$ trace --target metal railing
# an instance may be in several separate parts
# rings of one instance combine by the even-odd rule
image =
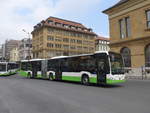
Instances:
[[[150,79],[150,67],[147,67],[143,66],[139,68],[134,68],[126,67],[125,69],[126,79],[139,79],[143,80]]]

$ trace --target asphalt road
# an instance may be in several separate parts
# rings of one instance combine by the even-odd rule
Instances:
[[[115,86],[106,87],[88,86],[83,86],[79,84],[73,83],[60,82],[44,80],[32,79],[27,79],[16,75],[9,77],[0,77],[0,113],[150,113],[150,81],[129,81],[125,83]]]

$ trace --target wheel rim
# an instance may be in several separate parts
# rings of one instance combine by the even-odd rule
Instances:
[[[85,77],[83,79],[83,84],[87,84],[88,83],[88,79],[89,78]]]
[[[49,75],[49,79],[52,80],[53,80],[53,75]]]

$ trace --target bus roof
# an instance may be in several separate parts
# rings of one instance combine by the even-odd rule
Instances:
[[[65,58],[70,57],[68,56],[58,56],[54,57],[50,58],[50,59],[54,59]]]
[[[41,61],[46,59],[31,59],[29,60],[21,60],[21,62],[25,62],[34,61]]]
[[[97,51],[94,53],[104,53],[109,54],[109,52],[107,51]]]
[[[0,62],[0,64],[7,64],[9,62]]]
[[[7,62],[10,63],[17,63],[15,62]]]
[[[21,62],[28,62],[30,60],[21,60]]]
[[[93,54],[80,54],[80,55],[72,55],[72,56],[58,56],[58,57],[52,57],[51,59],[71,58],[71,57],[77,57],[77,56],[86,56],[86,55],[93,55]],[[49,60],[50,60],[50,59]]]
[[[109,52],[107,51],[96,51],[95,53],[87,54],[74,55],[70,56],[61,56],[53,57],[47,60],[54,59],[55,59],[68,58],[81,56],[85,56],[92,55],[99,53],[104,53],[109,54]]]
[[[41,61],[46,59],[32,59],[29,61]]]

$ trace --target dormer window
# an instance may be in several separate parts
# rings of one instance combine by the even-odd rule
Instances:
[[[71,26],[72,29],[76,29],[76,27],[75,26]]]
[[[64,24],[63,26],[66,28],[69,28],[69,26]]]
[[[92,33],[92,29],[88,29],[90,33],[91,31]]]
[[[82,30],[82,28],[78,27],[78,30]]]
[[[38,26],[34,26],[34,29],[38,28],[36,27]]]
[[[48,24],[52,25],[53,23],[53,21],[52,20],[48,20]]]
[[[38,25],[37,23],[37,27],[40,27],[41,26],[40,22]]]
[[[89,31],[86,29],[84,29],[84,31]]]
[[[54,24],[57,26],[62,26],[62,24],[57,22]]]

